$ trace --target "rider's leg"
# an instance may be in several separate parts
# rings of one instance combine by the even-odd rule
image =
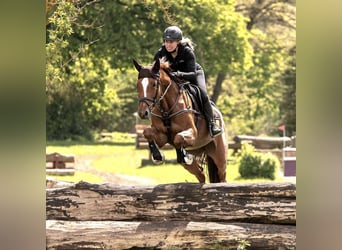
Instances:
[[[208,97],[206,88],[204,71],[202,70],[198,70],[196,75],[196,79],[201,92],[201,96],[203,104],[203,113],[208,123],[209,127],[209,132],[212,138],[222,133],[222,129],[216,125],[215,120],[214,122],[212,107],[210,103],[209,97]]]

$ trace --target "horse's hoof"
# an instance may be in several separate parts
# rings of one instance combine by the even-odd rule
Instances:
[[[192,164],[194,160],[194,156],[191,154],[187,154],[184,158],[184,163],[187,165],[191,165]]]
[[[159,165],[163,163],[164,163],[165,159],[165,157],[163,153],[162,153],[157,157],[155,159],[152,153],[151,157],[152,161],[155,165]]]

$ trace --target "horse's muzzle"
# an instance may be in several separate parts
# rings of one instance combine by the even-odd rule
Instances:
[[[150,111],[147,107],[147,109],[138,110],[138,114],[141,119],[149,119],[150,117]]]
[[[137,113],[141,119],[149,119],[151,114],[151,110],[155,103],[153,99],[145,97],[141,97],[143,98],[139,98],[139,105]]]

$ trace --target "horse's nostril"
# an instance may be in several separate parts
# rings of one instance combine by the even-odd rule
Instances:
[[[147,110],[139,112],[139,117],[142,119],[148,119],[150,115],[149,111]]]
[[[149,111],[147,109],[144,113],[144,118],[142,119],[148,119],[150,115]]]

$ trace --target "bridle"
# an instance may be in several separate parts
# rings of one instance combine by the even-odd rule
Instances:
[[[146,68],[142,68],[139,72],[139,79],[147,77],[156,80],[157,87],[156,85],[155,89],[155,93],[153,99],[148,97],[142,97],[138,99],[140,104],[140,102],[146,103],[151,113],[151,115],[159,118],[164,121],[168,121],[173,117],[186,112],[191,112],[199,114],[196,110],[191,109],[190,104],[185,100],[187,108],[174,112],[173,111],[178,103],[179,99],[182,95],[181,94],[184,90],[184,85],[188,83],[183,83],[179,84],[179,91],[173,104],[166,112],[161,106],[161,102],[166,95],[172,84],[178,84],[173,80],[174,78],[167,70],[163,69],[166,74],[170,77],[170,81],[164,92],[163,92],[158,99],[158,94],[160,89],[161,83],[160,76],[159,72],[154,74],[150,70],[146,70]],[[160,114],[153,112],[154,108],[157,108]]]
[[[146,103],[146,104],[151,112],[154,107],[155,107],[157,103],[157,99],[159,88],[161,83],[160,81],[160,77],[159,72],[154,74],[149,70],[148,69],[143,67],[139,72],[139,74],[138,79],[147,78],[152,78],[157,81],[157,85],[155,88],[155,93],[153,99],[148,97],[142,97],[138,99],[139,103],[142,102]]]

